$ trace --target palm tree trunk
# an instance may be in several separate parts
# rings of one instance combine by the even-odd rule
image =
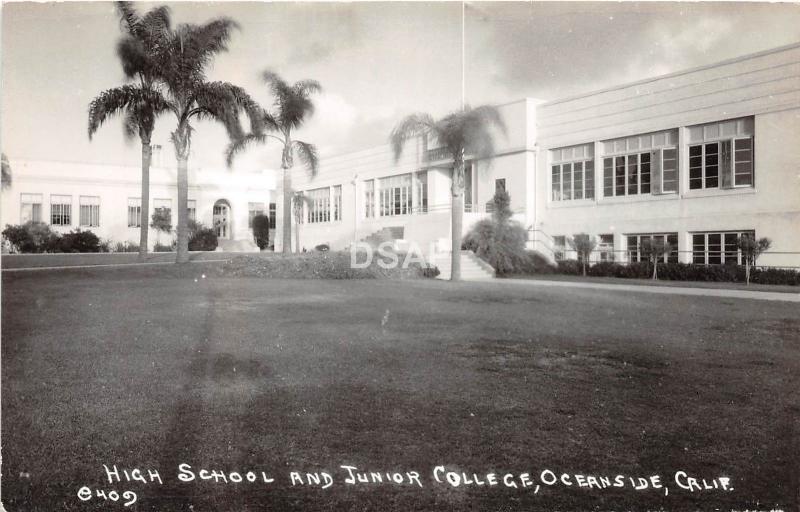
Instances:
[[[188,208],[188,157],[179,157],[177,163],[177,182],[178,202],[177,207],[178,211],[177,236],[177,246],[176,263],[185,263],[189,261],[188,248],[188,228],[187,224]]]
[[[750,279],[750,261],[748,257],[746,260],[746,285],[750,286],[749,285]]]
[[[300,223],[296,222],[295,236],[296,248],[296,253],[300,254]]]
[[[459,281],[461,278],[461,252],[463,221],[464,203],[464,170],[463,151],[461,155],[454,155],[454,166],[451,187],[451,195],[452,195],[451,208],[451,281]]]
[[[148,251],[149,217],[149,175],[152,153],[152,149],[148,141],[142,141],[142,156],[141,197],[140,228],[139,259],[144,260],[147,255]]]
[[[285,255],[291,253],[291,234],[292,212],[292,207],[291,188],[292,184],[291,177],[291,167],[284,164],[282,165],[283,173],[283,192],[282,239],[282,251]]]

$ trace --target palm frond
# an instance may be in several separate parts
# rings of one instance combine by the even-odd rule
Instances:
[[[320,93],[322,90],[322,86],[318,81],[311,79],[305,79],[294,83],[292,87],[294,93],[300,96],[307,96],[314,93]]]
[[[399,122],[392,131],[390,138],[390,143],[393,150],[395,161],[399,160],[406,142],[410,139],[430,132],[436,132],[437,128],[436,124],[431,116],[425,113],[416,113],[406,117]]]
[[[319,161],[317,149],[315,145],[306,142],[295,140],[293,143],[293,148],[300,159],[309,171],[313,178],[317,175],[319,167]]]
[[[88,133],[90,140],[95,132],[108,118],[123,112],[136,101],[137,95],[137,90],[136,86],[127,85],[103,91],[100,95],[93,99],[89,106],[89,118]]]
[[[248,95],[244,89],[226,82],[210,82],[198,84],[192,92],[190,103],[196,104],[196,109],[189,115],[196,115],[203,118],[212,118],[224,124],[229,136],[233,140],[241,139],[244,135],[239,118],[239,112],[244,111],[250,120],[252,132],[258,134],[263,130],[264,110]]]
[[[241,138],[233,141],[229,144],[226,150],[226,163],[228,167],[231,167],[236,156],[254,145],[262,145],[266,143],[267,137],[263,134],[248,134]]]
[[[141,121],[137,116],[135,111],[128,109],[125,114],[123,125],[123,131],[126,141],[132,141],[136,136],[140,135],[140,131]]]
[[[133,6],[133,3],[128,1],[118,1],[116,4],[116,8],[120,18],[120,22],[124,25],[127,32],[133,35],[137,35],[141,29],[141,18]]]
[[[1,177],[0,181],[2,190],[10,187],[12,183],[12,176],[10,163],[5,153],[2,153],[0,168],[1,166]]]

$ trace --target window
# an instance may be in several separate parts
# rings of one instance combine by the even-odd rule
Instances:
[[[754,183],[754,120],[750,117],[689,127],[689,186],[691,190],[740,187],[752,187]]]
[[[71,225],[71,196],[67,195],[51,195],[51,224],[57,226],[67,226]]]
[[[392,216],[409,214],[411,211],[411,174],[406,174],[379,179],[380,211],[380,216]]]
[[[159,211],[163,211],[165,215],[171,215],[171,199],[154,199],[154,210]]]
[[[99,227],[100,205],[100,198],[97,196],[79,196],[79,222],[80,226],[93,227]]]
[[[502,178],[503,179],[496,179],[495,182],[495,192],[504,191],[506,191],[506,179]]]
[[[276,207],[276,203],[269,203],[269,228],[274,229],[276,228],[276,213],[277,209]]]
[[[334,208],[333,216],[333,220],[336,221],[342,220],[342,185],[338,185],[333,187],[333,210]]]
[[[426,213],[428,210],[428,187],[427,178],[428,174],[427,171],[423,171],[416,174],[417,186],[417,200],[416,211],[420,213]]]
[[[678,192],[677,130],[670,130],[606,141],[603,142],[605,158],[603,160],[603,183],[604,197],[624,196]]]
[[[21,196],[21,203],[20,222],[23,224],[29,222],[42,222],[42,214],[41,216],[43,198],[42,194],[29,194],[23,193]]]
[[[325,188],[316,189],[308,191],[307,195],[309,200],[308,205],[308,222],[313,223],[330,222],[330,208],[331,204],[330,197],[330,187],[323,187]]]
[[[141,227],[141,198],[128,198],[127,219],[128,219],[127,223],[128,227],[132,227],[137,228]]]
[[[262,202],[248,202],[248,228],[253,228],[253,218],[258,215],[264,215],[265,211],[265,204]]]
[[[717,264],[742,264],[743,262],[738,246],[738,237],[745,236],[755,237],[755,233],[752,229],[747,231],[699,233],[692,233],[692,259],[693,263],[706,265]]]
[[[551,152],[552,161],[551,170],[551,201],[590,199],[594,199],[594,160],[592,159],[594,148],[593,144],[585,144],[583,145],[557,149]]]
[[[553,255],[555,260],[558,261],[565,259],[566,241],[566,236],[553,236]]]
[[[678,262],[678,237],[677,233],[662,233],[660,234],[649,234],[627,235],[627,250],[629,262],[641,262],[648,261],[646,245],[649,241],[658,241],[670,245],[671,249],[669,254],[661,257],[659,261],[664,262]]]
[[[368,180],[364,182],[365,198],[365,218],[375,218],[375,180]]]
[[[196,200],[187,200],[187,217],[189,221],[195,221],[196,223]]]
[[[601,262],[609,262],[614,261],[614,239],[613,234],[599,234],[599,240],[597,248]]]

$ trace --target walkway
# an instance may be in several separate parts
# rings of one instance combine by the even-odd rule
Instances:
[[[665,286],[637,285],[593,283],[570,281],[554,281],[542,279],[513,279],[504,279],[497,282],[508,283],[519,285],[560,287],[605,290],[623,292],[634,292],[664,294],[720,297],[775,301],[800,302],[800,293],[789,293],[762,291],[753,291],[733,289]]]

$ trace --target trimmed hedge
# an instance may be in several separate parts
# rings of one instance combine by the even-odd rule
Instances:
[[[15,251],[22,253],[76,253],[109,252],[109,242],[102,242],[93,232],[76,229],[63,235],[52,230],[48,224],[42,223],[29,222],[22,225],[7,225],[1,234],[11,245]]]
[[[745,282],[745,267],[737,265],[701,265],[682,263],[658,263],[658,278],[662,280],[683,281],[728,282]],[[600,262],[587,267],[587,276],[645,279],[652,278],[652,265],[648,263],[635,263],[625,264],[610,262]],[[800,285],[800,272],[789,269],[767,268],[752,267],[751,272],[751,283],[761,284]],[[582,265],[577,260],[562,260],[557,263],[556,272],[568,275],[582,275]]]

